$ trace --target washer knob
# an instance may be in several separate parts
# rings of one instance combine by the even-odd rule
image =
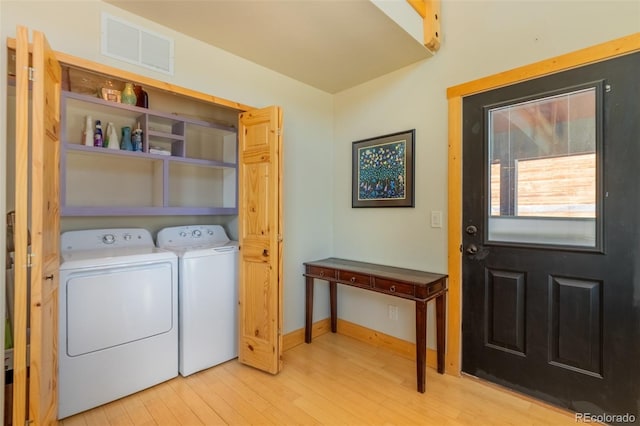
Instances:
[[[115,241],[115,236],[112,234],[107,234],[103,236],[102,240],[104,244],[113,244]]]
[[[179,236],[184,238],[185,237],[187,236],[187,233],[183,231],[182,230],[179,234]]]
[[[202,233],[200,230],[195,230],[192,232],[192,236],[196,238],[201,237]]]
[[[126,241],[130,241],[132,239],[132,235],[130,234],[124,234],[123,239]]]

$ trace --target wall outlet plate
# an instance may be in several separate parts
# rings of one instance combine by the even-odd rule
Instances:
[[[394,305],[388,305],[388,318],[395,321],[398,320],[398,307]]]

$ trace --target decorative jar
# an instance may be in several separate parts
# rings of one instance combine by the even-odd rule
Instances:
[[[148,108],[148,95],[146,91],[139,85],[133,85],[134,92],[136,95],[136,106],[146,108]]]
[[[132,105],[136,105],[137,99],[132,83],[126,83],[124,88],[121,94],[121,102],[124,104]]]

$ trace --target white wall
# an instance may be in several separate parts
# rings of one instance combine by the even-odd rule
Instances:
[[[330,164],[332,160],[332,97],[328,94],[210,46],[99,1],[13,1],[1,0],[0,5],[0,24],[2,40],[15,36],[16,25],[20,24],[44,32],[54,50],[147,76],[206,93],[257,107],[272,105],[281,105],[284,112],[284,213],[285,218],[284,241],[284,333],[304,326],[304,286],[302,261],[328,256],[332,247],[332,206],[325,201],[332,199],[333,181]],[[175,75],[171,77],[100,55],[100,14],[102,10],[161,34],[175,39]],[[328,297],[318,296],[318,315],[328,315]],[[0,137],[0,165],[5,161],[5,132]],[[5,178],[3,172],[0,176],[0,203],[4,202]],[[4,85],[0,84],[2,92],[1,102],[6,103]],[[3,57],[2,76],[7,75]],[[122,225],[127,220],[119,218],[115,223]],[[135,226],[139,225],[140,219],[134,219]]]
[[[640,1],[587,0],[523,1],[510,0],[494,1],[474,1],[442,0],[442,47],[434,57],[335,95],[334,134],[334,256],[443,273],[447,273],[447,106],[446,91],[447,87],[569,52],[640,31]],[[351,209],[351,149],[353,141],[404,130],[416,128],[415,208]],[[349,288],[340,288],[338,313],[341,318],[414,342],[414,304],[399,299]],[[444,212],[443,228],[430,228],[430,213],[434,210]],[[399,320],[394,322],[388,319],[387,304],[399,305]],[[434,330],[430,328],[428,339],[430,347],[434,347]],[[433,307],[429,306],[430,324],[433,324]]]

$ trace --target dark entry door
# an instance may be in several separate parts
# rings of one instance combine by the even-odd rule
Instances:
[[[633,415],[638,419],[640,388],[640,82],[640,54],[636,53],[464,98],[463,111],[463,371],[581,413]]]

